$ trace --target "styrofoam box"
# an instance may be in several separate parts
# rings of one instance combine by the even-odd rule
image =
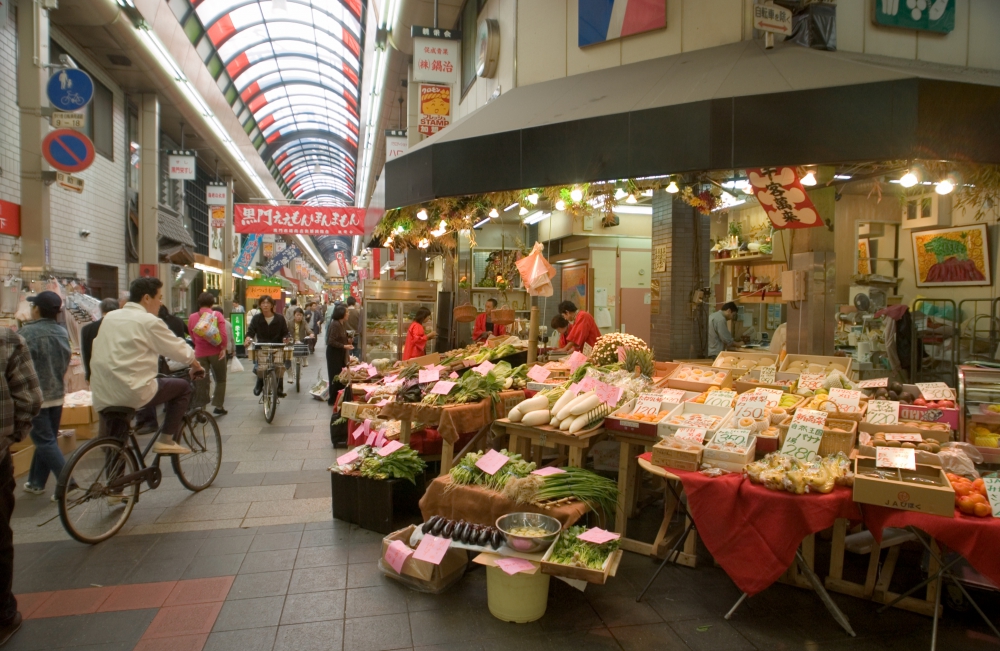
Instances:
[[[733,372],[729,369],[716,369],[709,367],[700,366],[693,364],[682,364],[669,376],[667,383],[667,387],[675,389],[682,389],[688,391],[695,391],[700,393],[706,391],[712,386],[716,386],[724,389],[730,387],[733,381]],[[724,372],[725,376],[721,381],[715,382],[701,382],[688,379],[681,379],[676,376],[686,367],[691,367],[709,371]]]
[[[959,409],[937,408],[932,408],[916,405],[911,405],[901,404],[899,416],[900,420],[916,420],[947,423],[954,431],[959,428]],[[921,396],[919,389],[914,384],[903,384],[903,390],[915,396]]]
[[[747,382],[742,379],[735,380],[733,386],[741,393],[754,390],[759,387],[779,389],[783,391],[788,392],[791,387],[778,384],[764,384]],[[785,380],[794,381],[799,379],[799,375],[796,374],[779,372],[775,374],[776,380]],[[760,374],[760,370],[752,370],[743,376],[759,380]]]
[[[605,429],[630,433],[651,438],[659,437],[659,422],[640,422],[608,415],[604,421]],[[622,412],[631,413],[635,408],[637,399],[632,399],[614,413]],[[672,411],[680,403],[667,402],[660,402],[660,411]],[[701,394],[687,390],[684,394],[683,401],[689,400]]]
[[[728,427],[734,412],[733,408],[711,406],[692,402],[686,402],[679,405],[667,415],[665,419],[657,424],[659,438],[665,438],[672,435],[680,427],[669,423],[670,418],[689,413],[697,413],[722,417],[716,427],[707,430],[706,439],[714,436],[718,429]]]

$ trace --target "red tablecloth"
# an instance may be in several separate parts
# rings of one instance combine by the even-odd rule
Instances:
[[[950,549],[961,554],[976,570],[987,578],[995,585],[1000,587],[1000,518],[986,518],[964,515],[956,510],[954,518],[894,509],[871,505],[863,505],[864,523],[880,543],[884,528],[904,528],[910,525],[925,532]]]
[[[735,473],[713,478],[697,473],[668,468],[669,472],[678,476],[683,484],[688,504],[700,537],[711,554],[741,590],[752,596],[769,587],[793,564],[797,548],[805,537],[833,526],[837,518],[860,520],[862,515],[853,500],[851,488],[836,487],[832,493],[799,495],[766,489]],[[651,453],[640,456],[649,462]]]

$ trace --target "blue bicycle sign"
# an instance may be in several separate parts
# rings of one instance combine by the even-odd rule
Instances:
[[[91,101],[94,93],[94,84],[90,76],[82,70],[73,68],[66,68],[58,71],[50,77],[47,86],[47,95],[51,105],[59,111],[72,111],[81,109]]]

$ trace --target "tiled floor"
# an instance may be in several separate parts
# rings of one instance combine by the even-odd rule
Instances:
[[[265,425],[259,404],[250,396],[249,372],[230,380],[229,415],[219,420],[225,436],[223,472],[213,487],[196,495],[181,489],[168,469],[162,487],[143,496],[125,534],[93,547],[65,539],[58,521],[37,527],[55,513],[46,497],[18,494],[14,588],[26,622],[3,651],[54,649],[82,651],[371,651],[648,650],[681,651],[907,651],[929,647],[931,620],[896,609],[879,616],[869,602],[834,594],[860,637],[848,639],[811,592],[778,584],[747,601],[729,622],[722,617],[740,593],[703,551],[697,569],[667,567],[640,604],[634,599],[658,565],[649,559],[627,552],[617,575],[604,586],[590,586],[583,593],[553,579],[545,617],[521,626],[494,619],[488,608],[485,570],[474,564],[460,581],[438,596],[414,591],[382,575],[377,566],[382,536],[332,519],[327,468],[335,453],[329,447],[327,407],[306,397],[284,399],[274,425]],[[973,612],[948,610],[940,628],[938,650],[1000,650]],[[975,593],[985,611],[998,620],[1000,599],[996,593]],[[919,567],[919,555],[906,557],[908,567]],[[658,507],[652,506],[650,524],[655,527]],[[820,544],[816,565],[826,564]],[[854,563],[863,574],[867,559]]]

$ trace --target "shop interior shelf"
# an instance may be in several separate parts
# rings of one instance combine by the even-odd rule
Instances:
[[[781,304],[785,302],[781,296],[768,296],[762,297],[758,295],[739,296],[736,301],[741,304]]]
[[[969,413],[968,418],[970,421],[974,422],[990,424],[1000,424],[1000,413],[996,414],[987,414],[976,411]]]
[[[710,263],[728,265],[741,265],[739,266],[754,264],[784,264],[784,261],[774,261],[772,254],[757,254],[731,258],[719,258],[710,260]]]
[[[474,292],[500,292],[501,290],[495,287],[473,287],[470,289]],[[525,288],[509,288],[502,291],[508,292],[526,292]]]

